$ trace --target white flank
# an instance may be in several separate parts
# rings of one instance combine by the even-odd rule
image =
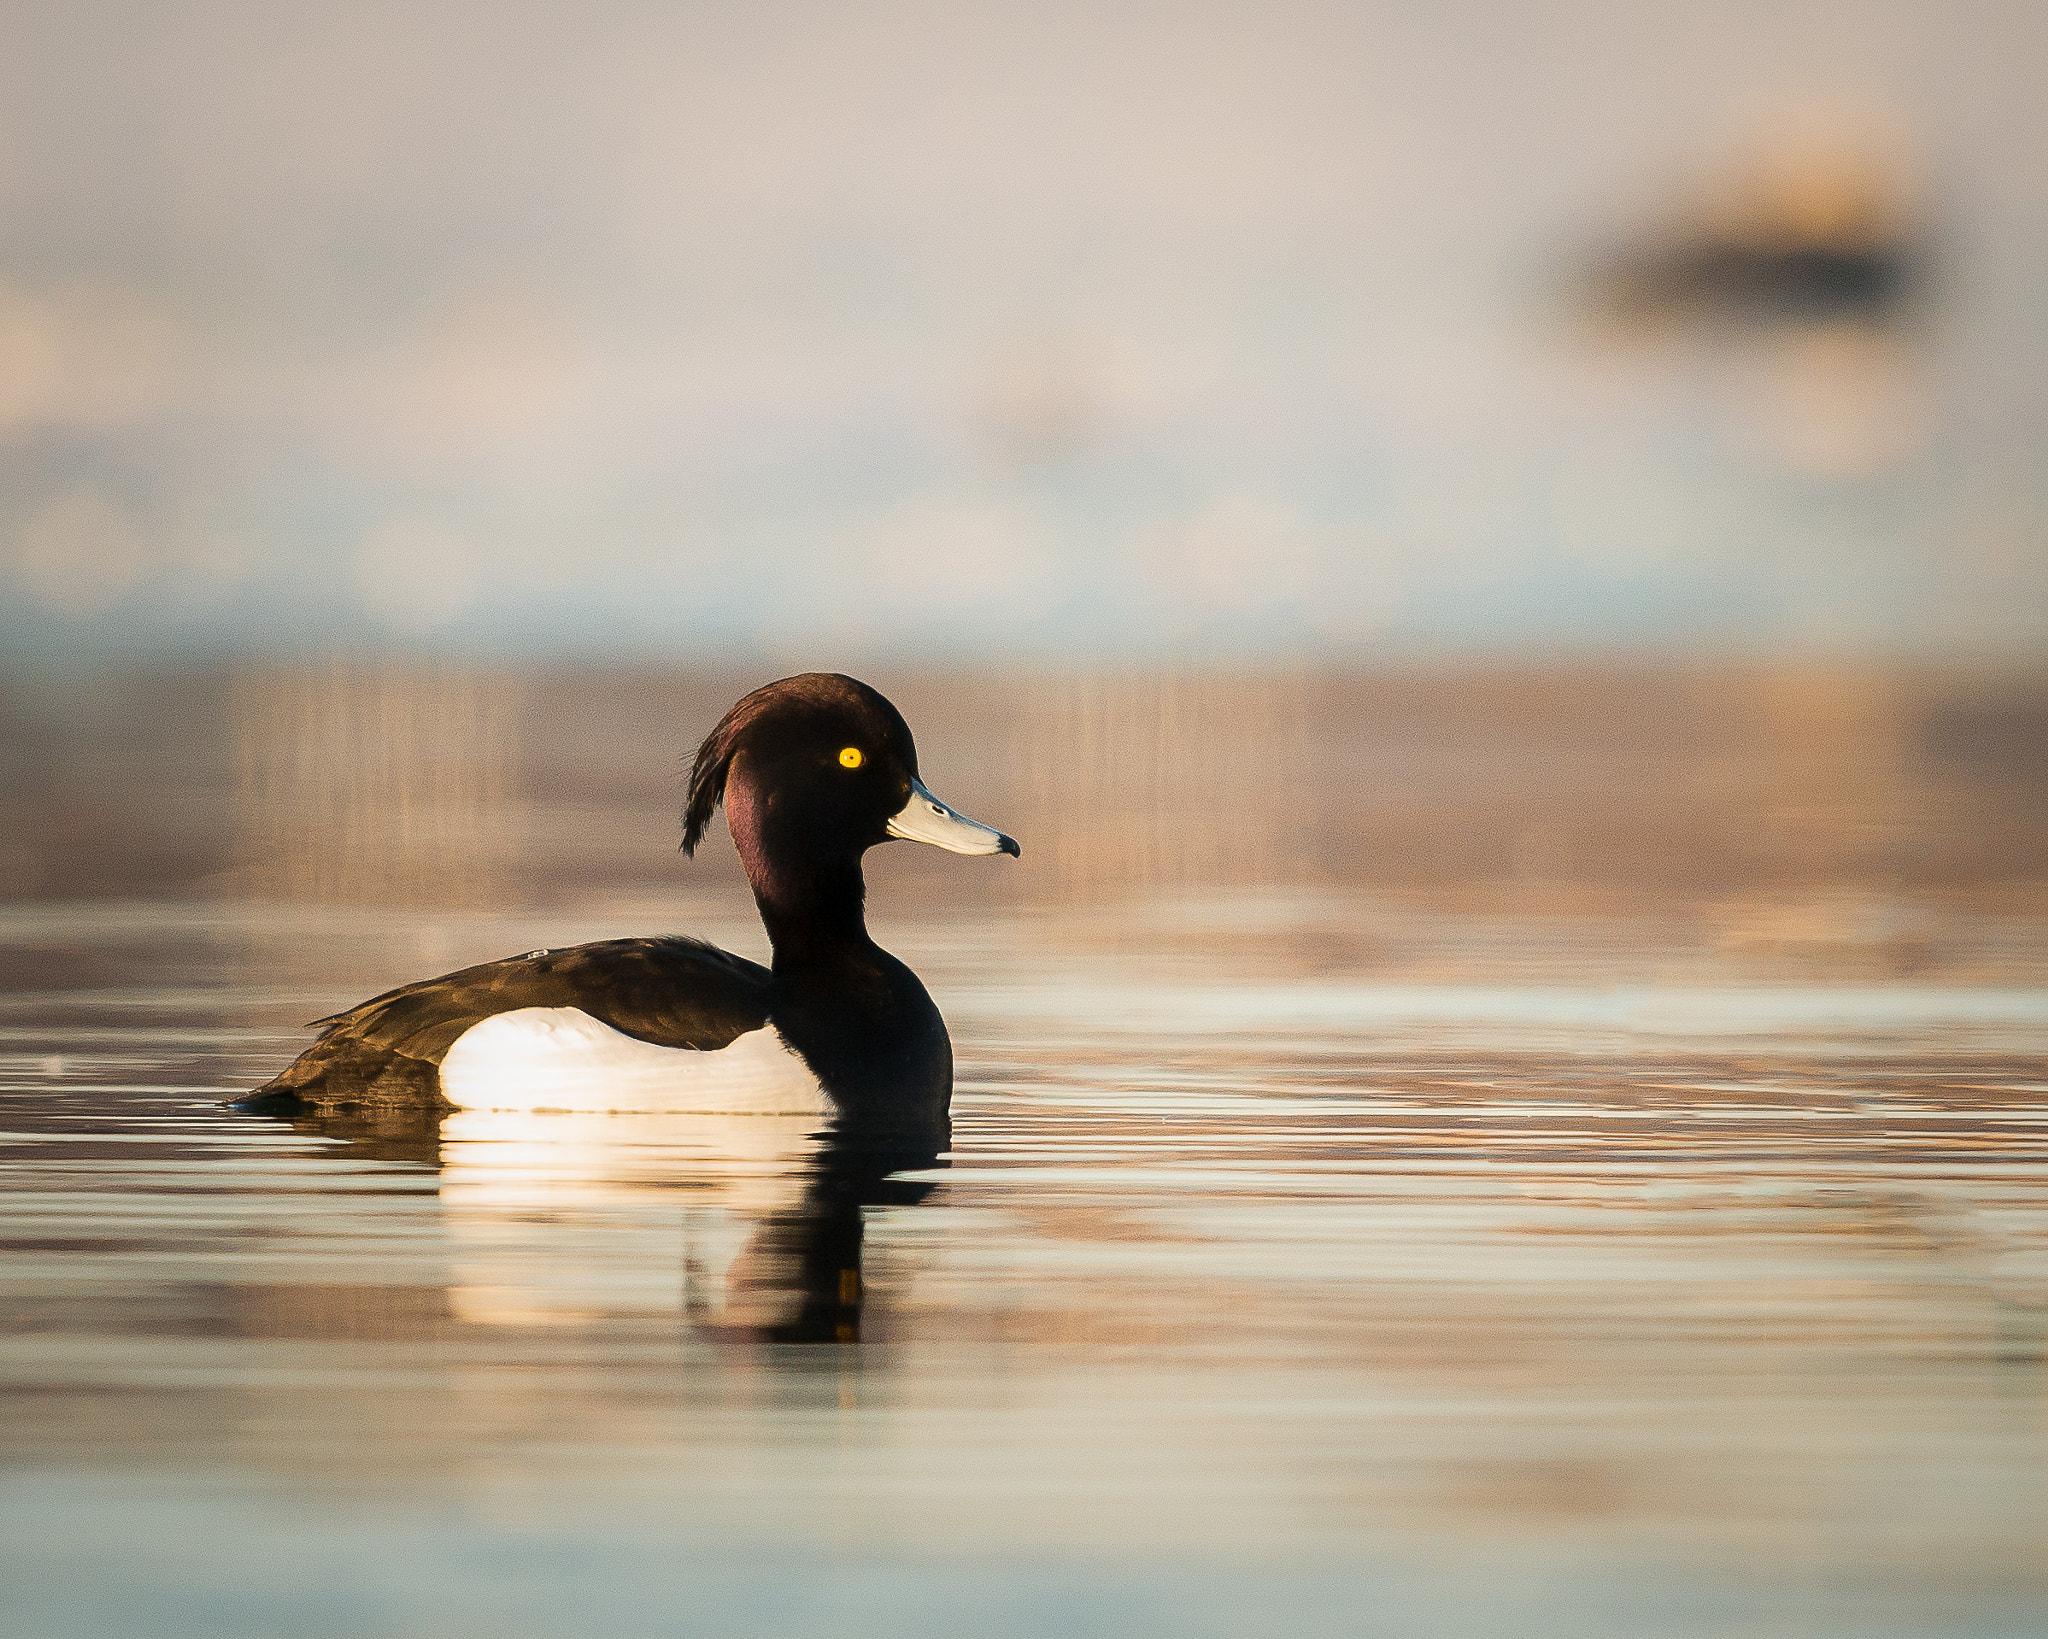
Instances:
[[[494,1015],[466,1031],[450,1049],[441,1066],[442,1094],[464,1110],[747,1115],[825,1115],[831,1107],[817,1079],[770,1025],[742,1036],[716,1051],[665,1048],[631,1038],[576,1008],[527,1008]]]

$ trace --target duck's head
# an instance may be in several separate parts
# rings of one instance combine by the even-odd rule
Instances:
[[[693,854],[720,800],[750,875],[758,884],[781,862],[856,860],[867,848],[893,838],[927,842],[962,855],[1020,854],[1013,838],[960,814],[920,783],[914,739],[899,711],[875,689],[841,674],[807,673],[766,685],[735,704],[701,745],[690,775],[683,848]]]

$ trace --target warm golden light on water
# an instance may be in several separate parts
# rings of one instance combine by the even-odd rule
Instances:
[[[511,951],[672,927],[758,950],[745,891],[717,855],[683,863],[666,771],[723,681],[352,672],[164,689],[185,737],[107,777],[81,825],[193,863],[179,897],[17,899],[0,908],[0,1304],[1,1516],[44,1557],[58,1516],[188,1545],[175,1567],[135,1572],[137,1600],[235,1579],[220,1554],[294,1552],[325,1601],[366,1555],[397,1605],[461,1583],[463,1553],[560,1553],[572,1571],[506,1567],[501,1589],[604,1573],[603,1609],[666,1609],[683,1594],[750,1611],[777,1564],[1004,1589],[1063,1565],[1104,1609],[1157,1612],[1195,1586],[1175,1631],[1245,1631],[1247,1601],[1309,1632],[1345,1632],[1358,1604],[1401,1588],[1448,1633],[1699,1633],[1702,1610],[1806,1614],[1802,1633],[2021,1632],[2046,1605],[2037,1546],[2048,1527],[2048,977],[2035,681],[1838,673],[1080,679],[897,686],[929,775],[1025,843],[1011,881],[883,851],[870,893],[877,934],[921,973],[950,1019],[959,1069],[950,1164],[885,1183],[834,1183],[804,1118],[540,1109],[262,1119],[220,1109],[298,1050],[303,1021],[393,982]],[[54,813],[28,806],[22,831],[56,889],[72,869]],[[165,814],[206,846],[170,850],[132,794],[189,781]],[[1621,1588],[1647,1602],[1625,1619],[1574,1614]]]

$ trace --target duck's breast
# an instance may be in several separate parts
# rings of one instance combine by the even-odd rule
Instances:
[[[526,1007],[489,1016],[467,1030],[451,1045],[440,1067],[441,1092],[462,1109],[789,1115],[828,1113],[831,1104],[817,1078],[771,1024],[741,1035],[716,1051],[662,1047],[628,1036],[575,1007]]]

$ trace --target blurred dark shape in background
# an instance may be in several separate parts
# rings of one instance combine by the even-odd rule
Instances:
[[[1703,319],[1739,323],[1814,323],[1857,318],[1874,324],[1896,322],[1924,285],[1930,253],[1923,225],[1916,219],[1906,165],[1872,147],[1794,134],[1734,169],[1685,216],[1642,246],[1610,255],[1595,276],[1594,292],[1601,311],[1619,322],[1645,324]]]

